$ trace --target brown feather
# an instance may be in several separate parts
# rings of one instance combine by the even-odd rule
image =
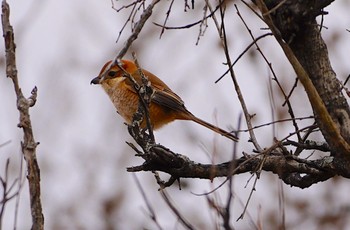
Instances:
[[[149,80],[154,91],[151,101],[159,105],[167,108],[170,110],[178,111],[179,112],[186,113],[186,115],[187,116],[178,116],[177,119],[186,119],[188,118],[187,114],[191,113],[185,108],[184,103],[180,97],[176,94],[162,81],[157,77],[151,73],[146,70],[142,70],[144,74],[148,79]],[[137,69],[137,71],[133,73],[132,72],[132,76],[139,85],[143,84],[142,83],[142,79]],[[125,79],[125,83],[129,90],[133,92],[133,93],[137,93],[136,92],[130,79]]]

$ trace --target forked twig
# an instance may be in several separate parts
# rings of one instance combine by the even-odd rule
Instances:
[[[135,24],[135,27],[132,33],[127,40],[124,45],[124,46],[117,55],[112,62],[112,64],[114,64],[124,56],[129,49],[132,44],[137,38],[142,29],[146,22],[152,14],[152,13],[154,6],[161,0],[153,0],[143,12],[140,17],[139,21]]]

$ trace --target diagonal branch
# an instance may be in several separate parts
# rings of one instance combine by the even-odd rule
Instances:
[[[125,43],[124,47],[121,49],[119,53],[115,58],[112,63],[114,63],[118,60],[122,58],[126,53],[132,44],[137,38],[143,27],[146,22],[152,14],[152,11],[154,7],[160,0],[153,0],[150,4],[144,11],[141,16],[139,21],[136,24],[132,34],[129,37]]]

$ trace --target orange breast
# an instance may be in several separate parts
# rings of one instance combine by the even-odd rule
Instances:
[[[139,98],[137,94],[127,89],[124,85],[125,84],[123,81],[116,85],[112,88],[104,87],[107,93],[112,101],[118,112],[125,120],[129,124],[131,124],[134,115],[138,108]],[[155,130],[170,122],[174,120],[178,117],[175,111],[170,109],[151,102],[149,109],[149,112],[152,125]],[[141,125],[144,129],[146,126],[146,121],[144,120]]]

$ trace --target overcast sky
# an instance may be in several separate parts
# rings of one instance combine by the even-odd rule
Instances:
[[[88,84],[99,72],[104,63],[115,56],[130,33],[130,25],[126,26],[118,43],[116,41],[119,33],[128,16],[128,9],[117,12],[112,9],[111,1],[76,0],[72,1],[35,0],[19,1],[8,1],[11,8],[11,21],[14,28],[17,47],[17,64],[20,84],[24,93],[27,97],[34,86],[38,86],[38,102],[31,110],[35,139],[40,142],[37,151],[42,179],[42,199],[47,229],[106,229],[108,220],[118,229],[138,229],[142,227],[156,229],[150,218],[144,201],[131,173],[126,172],[126,167],[141,164],[142,160],[134,156],[134,152],[126,145],[125,141],[132,141],[121,118],[116,112],[112,104],[99,86]],[[224,58],[213,22],[209,18],[207,31],[196,46],[199,30],[198,26],[191,29],[166,31],[160,39],[160,29],[150,22],[163,23],[169,2],[164,1],[155,8],[152,17],[130,51],[135,51],[142,67],[155,74],[168,84],[185,102],[187,108],[199,117],[226,129],[237,127],[241,108],[229,76],[214,85],[215,80],[225,72]],[[195,161],[204,163],[229,161],[233,146],[230,141],[196,124],[184,121],[177,121],[156,132],[156,140],[176,152],[185,154]],[[269,71],[261,57],[253,50],[237,64],[235,72],[251,114],[256,114],[254,125],[265,123],[277,118],[287,111],[273,112],[269,96]],[[0,175],[4,175],[5,160],[10,157],[11,163],[10,171],[12,180],[19,175],[21,130],[17,129],[18,117],[12,83],[5,76],[3,59],[1,59],[0,96],[0,144],[12,141],[0,149]],[[340,79],[345,79],[349,72],[348,54],[349,50],[349,29],[350,22],[348,1],[337,1],[325,10],[331,13],[324,18],[325,29],[323,34],[329,48],[332,64]],[[187,185],[180,191],[175,184],[167,190],[176,205],[186,218],[199,228],[214,227],[217,219],[209,210],[205,197],[192,195],[211,190],[221,183],[223,179],[217,179],[212,183],[205,180],[189,179],[183,181]],[[269,173],[263,173],[248,209],[251,216],[232,224],[239,229],[251,228],[251,221],[257,223],[260,214],[267,223],[267,215],[271,213],[278,215],[278,193],[280,185],[278,178]],[[334,185],[335,181],[328,181],[304,190],[283,185],[287,202],[292,203],[303,198],[313,199],[309,210],[322,213],[342,208],[342,204],[334,203],[319,210],[319,200],[328,195],[343,201],[343,205],[349,205],[348,183],[340,181],[335,184],[340,188],[331,192],[327,188]],[[160,196],[157,185],[151,173],[143,172],[136,174],[156,212],[160,224],[166,229],[179,229],[180,225]],[[287,90],[294,84],[295,75],[274,40],[271,36],[260,43]],[[251,41],[249,37],[232,4],[227,13],[228,36],[231,55],[235,59]],[[183,12],[183,1],[175,1],[169,20],[168,26],[182,26],[201,19],[203,6],[196,2],[195,9]],[[235,176],[234,183],[235,197],[232,218],[239,218],[254,181],[248,182],[251,174]],[[21,193],[18,229],[29,229],[31,223],[28,200],[28,188],[26,182]],[[263,25],[244,5],[238,4],[244,18],[256,36],[264,34]],[[304,91],[300,88],[295,99],[297,116],[312,115]],[[273,139],[273,127],[256,130],[259,141],[264,148],[270,145]],[[13,229],[14,201],[7,206],[3,221],[4,229]],[[246,133],[241,133],[238,148],[238,157],[244,151],[250,154],[253,149]],[[275,136],[281,138],[288,134],[289,124],[276,126]],[[225,203],[227,188],[223,187],[217,192],[216,200]],[[287,222],[294,222],[300,218],[294,208],[290,210]],[[105,204],[112,201],[116,204],[115,211],[107,215],[105,211]],[[280,107],[281,103],[277,90],[274,96],[276,106]],[[119,8],[127,1],[117,1],[114,7]],[[304,221],[306,227],[313,226],[312,221]],[[0,45],[0,50],[4,55],[4,46]],[[246,128],[242,120],[242,128]]]

